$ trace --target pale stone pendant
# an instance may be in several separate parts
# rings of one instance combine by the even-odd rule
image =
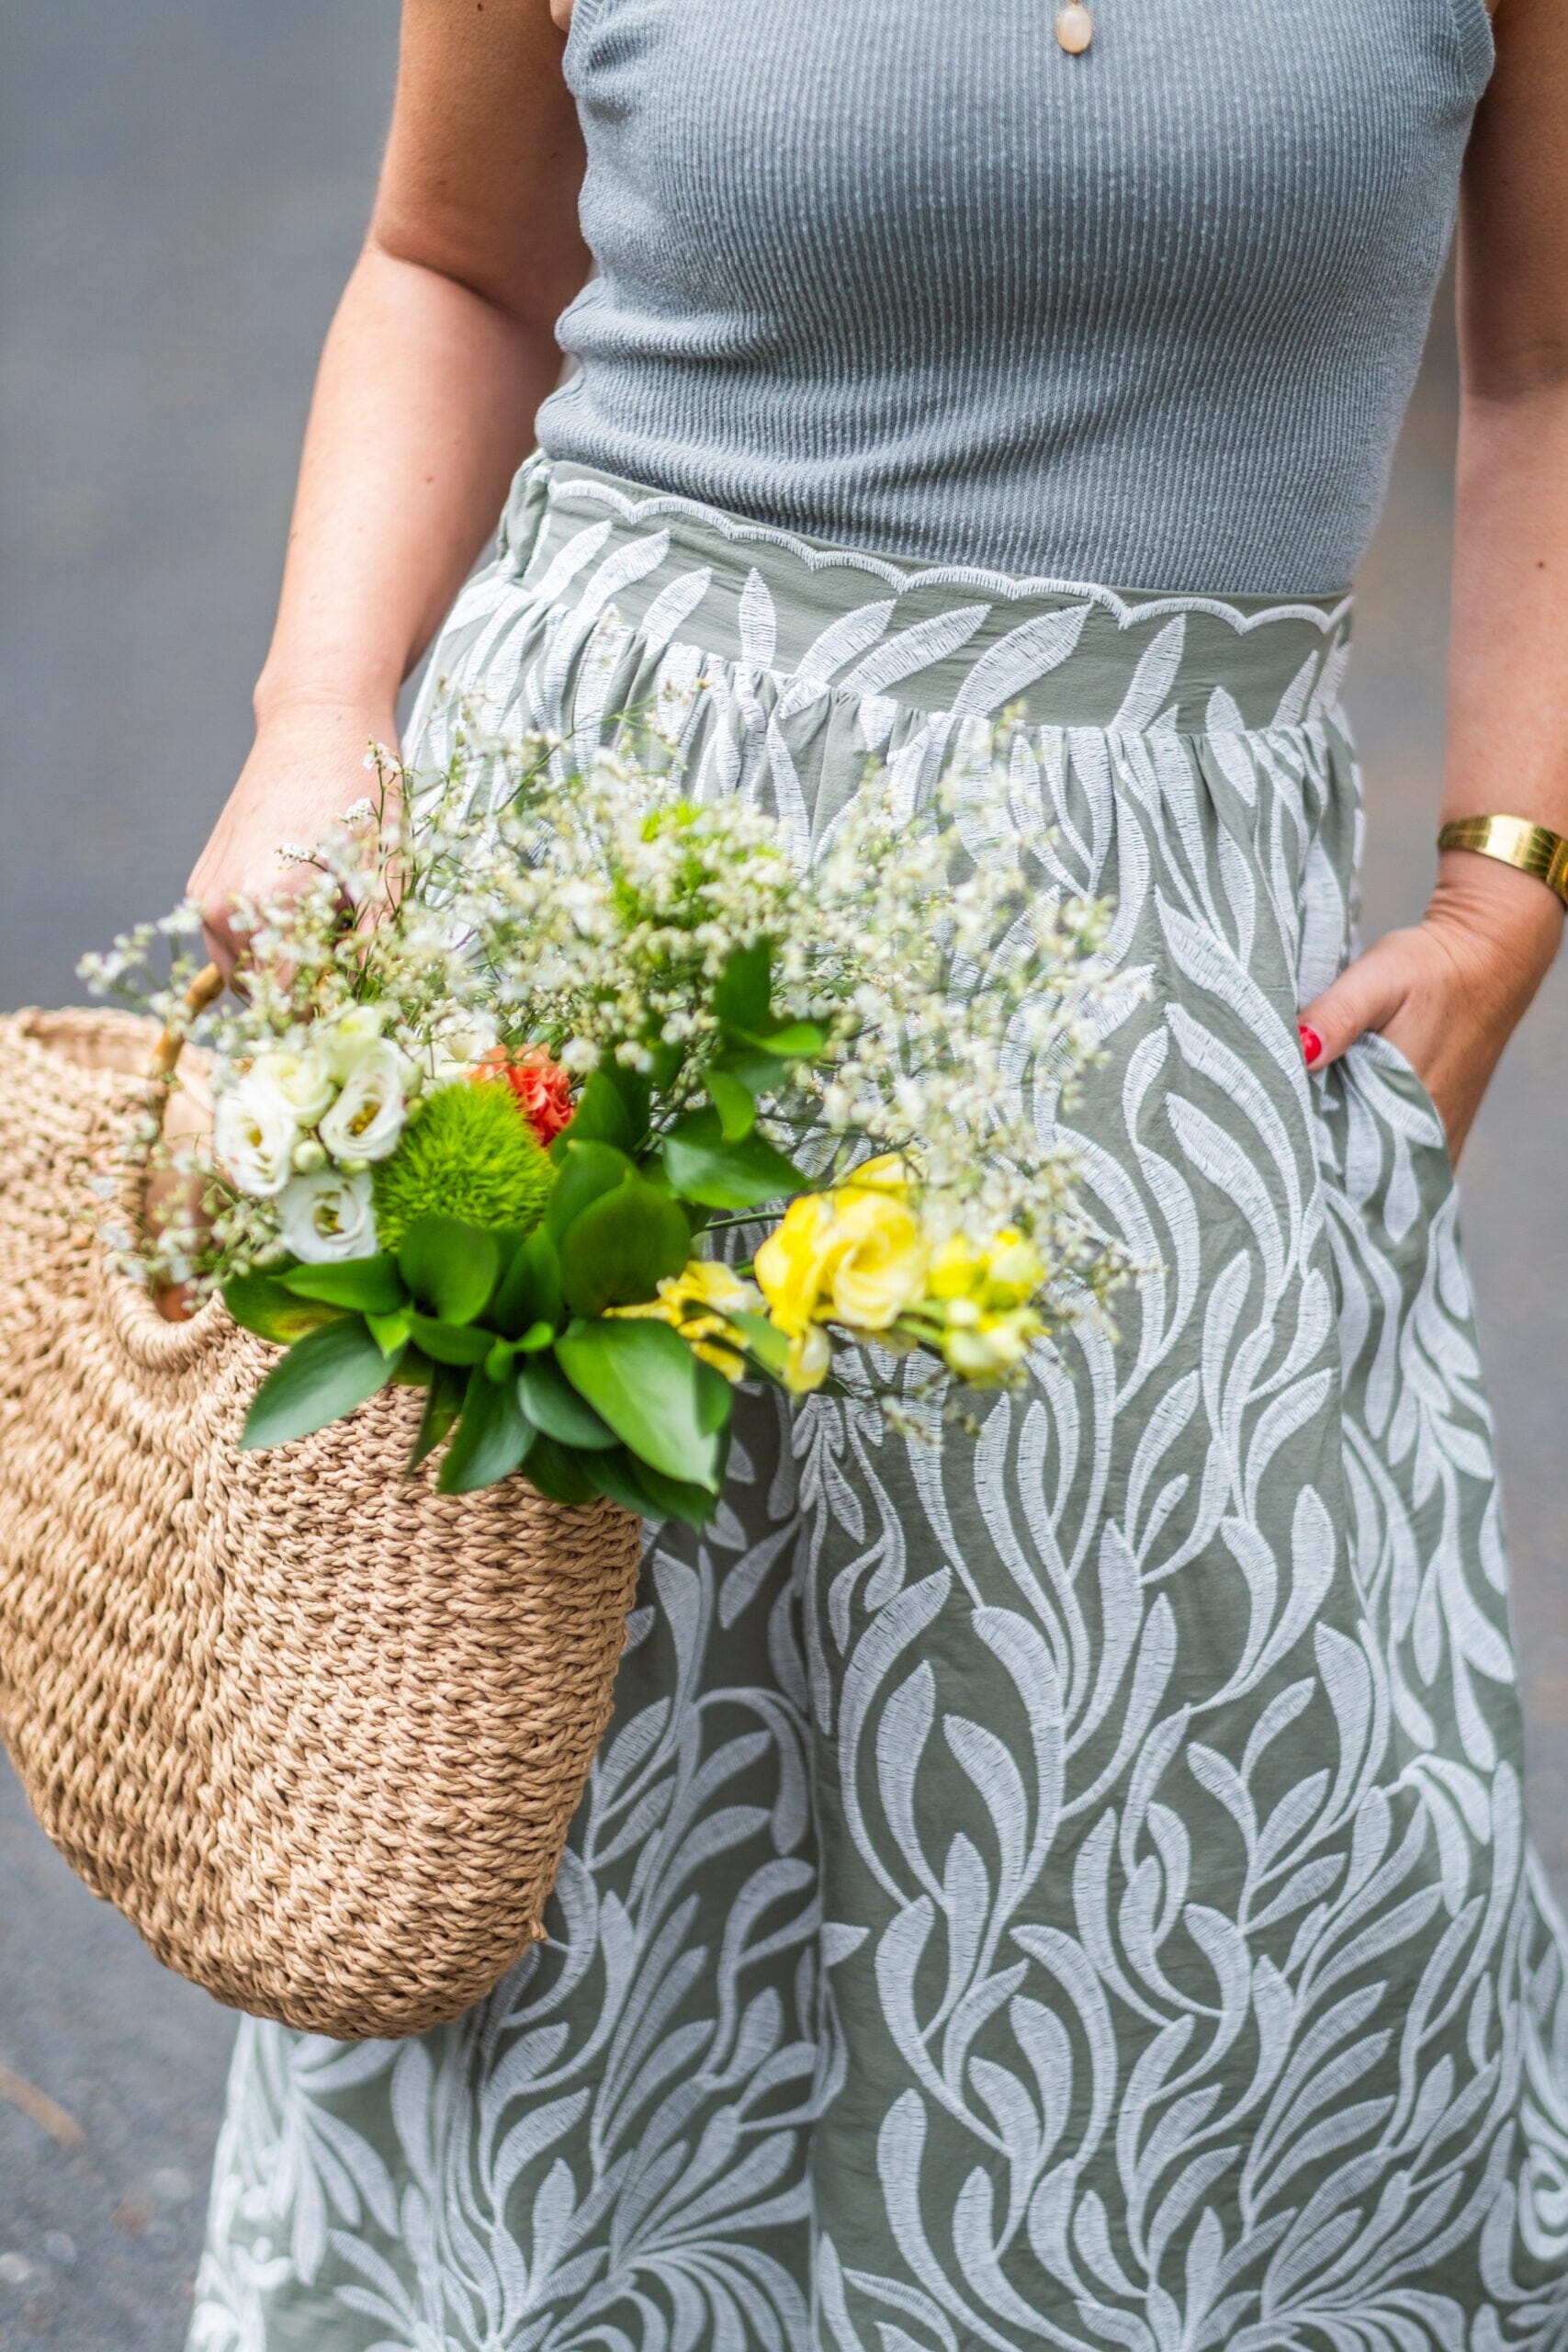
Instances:
[[[1077,55],[1088,50],[1093,38],[1094,28],[1092,16],[1083,0],[1066,0],[1055,17],[1055,36],[1061,48],[1069,54]]]

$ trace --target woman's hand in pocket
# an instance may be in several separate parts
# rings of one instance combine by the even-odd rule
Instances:
[[[1369,1029],[1382,1033],[1409,1060],[1432,1095],[1456,1160],[1501,1055],[1556,955],[1563,925],[1563,909],[1540,880],[1474,853],[1453,851],[1442,855],[1437,887],[1422,922],[1382,936],[1300,1014],[1303,1050],[1313,1070],[1324,1069]]]
[[[280,856],[286,845],[315,848],[375,786],[365,766],[368,746],[377,741],[395,751],[395,714],[351,703],[298,700],[272,707],[260,721],[252,752],[188,881],[188,894],[201,908],[209,949],[228,978],[245,951],[245,940],[236,922],[236,901],[270,898],[304,883],[312,870]]]

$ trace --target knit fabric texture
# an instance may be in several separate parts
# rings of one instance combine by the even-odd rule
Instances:
[[[1450,235],[1462,149],[1493,54],[1484,0],[1092,0],[1097,33],[1087,54],[1069,57],[1054,38],[1055,0],[577,0],[565,59],[589,147],[581,220],[599,270],[558,327],[577,371],[539,414],[547,453],[849,546],[1055,579],[1201,593],[1325,594],[1348,582],[1371,536]]]

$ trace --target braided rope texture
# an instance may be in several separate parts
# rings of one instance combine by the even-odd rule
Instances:
[[[128,1915],[159,1959],[232,2007],[341,2039],[408,2036],[457,2015],[488,1991],[534,1939],[610,1703],[637,1570],[639,1522],[615,1506],[557,1507],[517,1481],[459,1498],[401,1473],[421,1402],[412,1390],[385,1391],[344,1423],[280,1450],[245,1454],[235,1444],[247,1403],[274,1353],[209,1301],[189,1322],[171,1325],[107,1258],[95,1180],[114,1172],[117,1142],[150,1103],[151,1026],[125,1013],[76,1012],[0,1018],[0,1734],[43,1829],[88,1885]]]

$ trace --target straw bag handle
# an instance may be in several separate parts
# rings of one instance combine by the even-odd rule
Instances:
[[[185,994],[183,1014],[171,1020],[162,1031],[149,1064],[148,1078],[156,1084],[172,1079],[186,1042],[186,1026],[222,993],[226,984],[224,976],[216,963],[209,963],[198,972]]]

